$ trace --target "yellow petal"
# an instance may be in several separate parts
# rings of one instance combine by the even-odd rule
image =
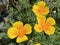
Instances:
[[[39,13],[40,8],[36,5],[34,5],[32,9],[32,10],[35,14],[36,16],[40,16],[40,11]]]
[[[43,29],[42,28],[40,25],[35,24],[34,28],[36,32],[42,32]]]
[[[55,20],[51,17],[48,18],[46,23],[48,23],[50,25],[55,25],[56,24]]]
[[[16,42],[19,43],[23,42],[29,39],[28,38],[25,34],[24,36],[20,37],[20,36],[17,37]]]
[[[41,14],[39,13],[38,13],[39,7],[36,5],[34,5],[32,9],[32,11],[36,14]]]
[[[35,12],[38,8],[38,6],[37,5],[33,5],[32,11]]]
[[[25,23],[24,28],[26,32],[26,34],[30,34],[32,32],[32,28],[30,24],[26,24]]]
[[[46,6],[44,9],[43,15],[47,15],[49,12],[49,7]]]
[[[54,34],[55,30],[55,27],[53,26],[49,26],[51,27],[47,27],[47,29],[44,29],[44,30],[46,34],[50,35]]]
[[[37,3],[39,7],[40,6],[45,6],[47,4],[43,1],[41,1]]]
[[[13,26],[14,27],[18,28],[19,30],[22,26],[23,28],[23,22],[18,21],[14,23]]]
[[[42,45],[40,43],[36,43],[35,45]]]
[[[7,34],[10,39],[14,39],[15,38],[19,35],[18,30],[14,27],[10,27],[7,32]]]
[[[45,24],[46,18],[45,16],[39,16],[41,17],[37,17],[38,24],[40,24],[42,26]]]

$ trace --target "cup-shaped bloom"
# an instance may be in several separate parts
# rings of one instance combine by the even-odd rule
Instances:
[[[41,1],[37,3],[38,4],[33,5],[32,11],[34,12],[36,16],[45,15],[47,15],[49,12],[49,8],[44,1]]]
[[[34,28],[36,32],[40,32],[44,31],[46,34],[50,35],[54,34],[55,30],[54,24],[55,25],[56,24],[55,20],[51,17],[50,17],[46,19],[46,17],[44,16],[39,16],[41,17],[37,17],[38,23],[39,24],[35,24]]]
[[[9,28],[7,32],[8,37],[11,39],[17,38],[16,41],[18,43],[20,43],[24,41],[28,40],[28,36],[27,38],[26,34],[30,34],[32,32],[32,28],[30,24],[27,24],[23,25],[23,22],[18,21],[14,23],[13,23],[12,27]]]

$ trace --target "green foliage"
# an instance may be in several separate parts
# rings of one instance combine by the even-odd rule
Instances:
[[[16,21],[21,21],[25,24],[28,23],[32,25],[33,28],[34,26],[34,24],[37,23],[36,17],[34,13],[32,12],[32,8],[33,4],[34,4],[39,1],[41,0],[31,0],[31,3],[30,0],[18,0],[17,5],[17,9],[15,9],[11,7],[9,7],[9,14],[7,18],[8,22],[7,20],[7,23],[1,22],[5,24],[1,27],[4,28],[0,30],[1,31],[0,34],[0,38],[1,42],[0,40],[0,45],[33,45],[38,42],[42,43],[40,44],[43,45],[60,45],[60,0],[55,0],[57,1],[53,0],[43,0],[46,2],[50,9],[50,13],[47,15],[52,17],[55,18],[56,22],[56,26],[55,24],[56,29],[55,33],[53,35],[49,35],[49,36],[44,33],[45,32],[38,33],[34,31],[34,28],[33,31],[29,36],[28,34],[29,40],[28,41],[18,44],[15,42],[15,38],[14,40],[9,39],[7,36],[7,31],[10,26],[12,26],[12,24]]]

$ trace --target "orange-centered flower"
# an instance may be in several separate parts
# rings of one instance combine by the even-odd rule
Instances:
[[[49,7],[45,5],[47,4],[43,1],[41,1],[39,2],[35,5],[33,6],[32,11],[37,15],[35,16],[46,15],[49,13]]]
[[[16,42],[19,43],[23,42],[24,41],[28,40],[28,37],[24,34],[30,34],[32,31],[31,27],[32,28],[30,24],[25,24],[23,27],[23,23],[19,21],[18,21],[14,23],[12,27],[9,28],[7,32],[9,38],[12,39],[16,38],[17,36]]]
[[[42,32],[44,30],[45,33],[49,35],[54,34],[55,30],[55,28],[56,27],[52,26],[56,24],[54,19],[51,17],[50,17],[46,19],[46,17],[44,16],[39,16],[41,17],[37,17],[38,23],[39,24],[35,24],[34,28],[36,32]]]

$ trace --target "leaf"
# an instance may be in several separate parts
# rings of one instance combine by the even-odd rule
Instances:
[[[3,33],[0,33],[0,39],[2,39],[2,37],[7,37],[5,32],[1,32]]]
[[[16,45],[14,43],[10,43],[7,45]]]

